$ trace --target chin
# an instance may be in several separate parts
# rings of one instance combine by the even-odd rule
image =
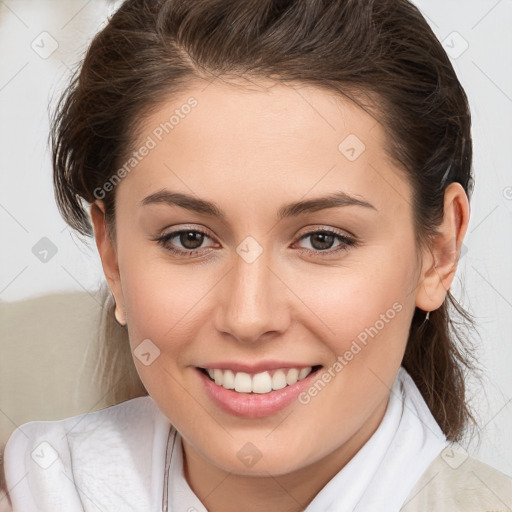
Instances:
[[[297,450],[289,445],[282,445],[282,450],[277,450],[272,447],[265,448],[263,447],[258,448],[258,442],[253,443],[248,441],[244,443],[237,442],[220,452],[215,452],[203,453],[204,457],[210,460],[211,463],[224,471],[241,476],[257,476],[268,477],[269,475],[276,476],[284,475],[300,469],[308,464],[308,453],[301,453],[301,459],[290,456]]]

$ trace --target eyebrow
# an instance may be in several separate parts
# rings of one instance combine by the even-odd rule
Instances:
[[[289,217],[294,217],[302,214],[330,208],[350,206],[360,206],[378,211],[375,207],[364,199],[360,199],[350,195],[345,192],[341,191],[325,196],[291,203],[280,208],[277,215],[279,220]],[[215,203],[186,194],[163,189],[149,195],[139,202],[141,206],[145,206],[153,204],[166,204],[172,206],[178,206],[199,213],[217,217],[225,221],[226,215]]]

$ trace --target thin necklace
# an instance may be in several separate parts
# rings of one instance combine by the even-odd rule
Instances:
[[[168,497],[169,479],[169,475],[170,463],[176,440],[176,435],[177,431],[170,425],[168,438],[167,443],[165,460],[164,481],[163,485],[162,506],[162,512],[168,512]]]

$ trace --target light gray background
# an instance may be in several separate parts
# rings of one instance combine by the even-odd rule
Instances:
[[[479,325],[479,359],[486,371],[484,388],[472,381],[471,390],[482,430],[482,442],[479,447],[473,442],[465,446],[471,454],[512,476],[512,345],[510,333],[512,329],[512,74],[511,66],[512,32],[512,0],[416,0],[418,5],[452,58],[456,71],[470,99],[473,120],[475,191],[471,204],[471,220],[453,292],[475,317]],[[0,4],[0,300],[13,301],[58,290],[95,290],[103,279],[100,261],[92,239],[86,247],[75,239],[59,215],[53,197],[49,154],[46,144],[48,133],[47,107],[51,97],[56,97],[66,82],[69,72],[81,56],[92,36],[103,24],[108,15],[120,2],[63,0],[8,0]],[[57,253],[44,264],[31,251],[44,236],[56,246]],[[52,54],[52,45],[59,45]]]

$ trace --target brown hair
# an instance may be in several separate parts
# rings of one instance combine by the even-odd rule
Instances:
[[[160,102],[185,89],[194,79],[215,76],[255,79],[263,78],[285,83],[295,82],[318,87],[349,97],[381,122],[389,135],[389,153],[412,185],[415,228],[418,246],[428,245],[443,217],[444,190],[451,181],[461,183],[469,198],[473,189],[470,114],[467,98],[447,55],[418,9],[406,0],[127,0],[93,39],[80,69],[76,72],[53,117],[51,139],[53,155],[55,194],[60,211],[69,225],[83,235],[94,235],[85,202],[92,203],[97,197],[94,192],[102,188],[134,148],[140,121]],[[472,319],[448,291],[446,301],[424,322],[425,312],[417,309],[413,317],[403,364],[417,385],[440,426],[449,440],[459,440],[469,422],[474,422],[465,397],[465,374],[476,369],[471,347],[459,329],[459,325],[473,326]],[[113,322],[113,302],[106,293],[102,375],[111,404],[147,393],[135,372],[125,331]],[[115,244],[115,188],[101,197],[105,203],[107,228]],[[454,315],[463,318],[458,326]]]

